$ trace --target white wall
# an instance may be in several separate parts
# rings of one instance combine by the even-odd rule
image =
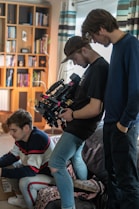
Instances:
[[[58,68],[57,70],[58,61],[57,59],[58,55],[57,57],[58,49],[58,33],[59,17],[61,5],[62,0],[50,0],[50,2],[52,6],[51,26],[51,30],[50,35],[51,35],[50,46],[50,53],[51,57],[50,55],[49,66],[49,75],[48,84],[49,86],[53,84],[56,81],[57,73]]]

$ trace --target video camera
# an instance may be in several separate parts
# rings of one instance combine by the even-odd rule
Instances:
[[[40,95],[41,99],[35,107],[36,111],[38,111],[45,119],[50,126],[53,127],[53,126],[58,127],[58,122],[60,119],[61,123],[61,127],[64,128],[65,126],[65,121],[62,120],[58,115],[64,111],[64,108],[70,107],[73,103],[74,101],[74,94],[78,85],[80,81],[80,77],[77,74],[73,73],[70,77],[71,81],[67,84],[64,84],[64,79],[62,79],[56,82],[47,90],[45,94],[42,94]]]

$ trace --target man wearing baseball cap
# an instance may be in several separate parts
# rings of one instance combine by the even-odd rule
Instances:
[[[86,45],[90,44],[89,43],[87,39],[85,40],[84,40],[79,36],[75,36],[71,38],[66,42],[64,49],[64,52],[66,56],[66,58],[61,62],[63,63],[70,59],[72,60],[72,55]]]
[[[51,172],[55,179],[61,198],[61,209],[75,209],[74,192],[72,180],[67,171],[66,166],[69,159],[74,163],[75,158],[77,150],[90,135],[92,135],[96,128],[98,123],[101,119],[103,114],[103,103],[109,65],[104,58],[100,56],[97,52],[93,50],[88,41],[89,40],[84,40],[79,36],[72,37],[66,42],[64,50],[66,57],[63,61],[64,62],[70,59],[74,62],[73,63],[81,66],[86,69],[76,90],[75,95],[74,101],[70,108],[66,108],[64,113],[63,113],[58,116],[66,120],[67,125],[63,133],[50,158],[49,165]],[[78,165],[79,168],[82,169],[82,165]]]

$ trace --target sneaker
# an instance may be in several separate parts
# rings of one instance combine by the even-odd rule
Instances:
[[[24,197],[20,198],[22,197],[19,198],[16,196],[12,197],[9,197],[8,199],[8,203],[12,205],[21,207],[22,208],[27,208],[27,206],[24,199],[22,198]]]

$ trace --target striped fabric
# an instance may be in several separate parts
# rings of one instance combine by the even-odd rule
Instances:
[[[59,60],[60,62],[65,58],[63,50],[66,42],[68,39],[70,37],[75,35],[76,19],[76,3],[75,5],[76,0],[64,0],[64,2],[62,2],[62,5],[60,15],[58,36],[59,42]]]
[[[120,0],[118,1],[117,12],[117,20],[119,24],[120,29],[121,29],[126,32],[130,32],[133,35],[139,39],[139,0]]]
[[[59,33],[58,32],[59,39],[60,41],[67,40],[67,38],[68,38],[74,35],[75,33],[76,16],[76,12],[74,11],[61,11],[60,14],[60,18]]]
[[[60,18],[59,23],[60,21],[59,28],[59,34],[58,32],[59,40],[61,41],[65,41],[70,37],[74,35],[75,35],[76,19],[76,13],[75,4],[75,0],[68,0],[62,3],[62,9],[60,13]]]

